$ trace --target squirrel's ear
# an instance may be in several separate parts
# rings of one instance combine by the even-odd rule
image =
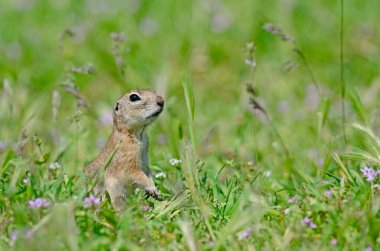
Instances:
[[[115,111],[118,111],[119,109],[119,102],[117,102],[115,107]]]

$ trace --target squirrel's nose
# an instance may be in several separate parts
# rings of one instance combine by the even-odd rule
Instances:
[[[157,105],[161,107],[162,109],[164,105],[164,101],[162,97],[160,96],[158,96],[157,99]]]

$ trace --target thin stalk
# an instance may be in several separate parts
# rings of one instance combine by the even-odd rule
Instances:
[[[274,133],[277,137],[278,138],[283,149],[287,159],[289,160],[291,158],[291,154],[282,138],[282,137],[274,123],[274,122],[271,117],[265,109],[252,97],[251,96],[250,101],[251,105],[254,110],[256,109],[262,112],[265,116]]]
[[[192,85],[191,79],[183,77],[182,83],[187,110],[188,129],[191,146],[185,145],[183,146],[182,157],[184,164],[180,166],[183,168],[184,177],[186,181],[192,195],[194,202],[198,206],[200,210],[201,216],[208,231],[212,240],[217,240],[212,227],[209,220],[209,209],[207,203],[204,202],[202,195],[200,191],[200,186],[198,172],[196,165],[196,159],[195,132],[194,128],[195,108],[195,100]]]
[[[78,157],[79,145],[78,140],[79,142],[79,134],[78,136],[79,132],[78,134],[79,127],[78,129],[78,122],[76,118],[75,121],[75,132],[76,146],[75,161],[75,166],[77,169],[78,165]]]
[[[296,48],[293,48],[293,51],[297,53],[300,57],[304,63],[310,77],[312,81],[312,82],[318,91],[319,93],[319,87],[317,83],[316,79],[311,69],[305,56],[302,51]]]
[[[341,10],[340,21],[340,76],[341,96],[342,116],[342,121],[343,137],[345,145],[347,143],[346,132],[346,122],[345,101],[344,103],[345,99],[346,88],[344,78],[344,64],[343,66],[344,58],[343,46],[344,28],[344,0],[341,0],[340,3]]]
[[[259,144],[257,138],[257,133],[255,123],[253,126],[253,133],[254,141],[256,149],[258,149],[260,149]],[[250,82],[253,86],[254,81],[255,71],[256,67],[251,67],[250,74]],[[257,161],[259,157],[258,156],[258,151],[256,150],[255,153],[255,161]],[[253,96],[253,93],[252,94]]]
[[[374,197],[374,185],[372,180],[371,183],[371,208],[373,209],[375,204]]]
[[[270,125],[271,125],[272,129],[275,133],[278,138],[288,160],[291,156],[289,151],[282,137],[274,123],[268,114],[266,114],[266,116],[268,120]]]

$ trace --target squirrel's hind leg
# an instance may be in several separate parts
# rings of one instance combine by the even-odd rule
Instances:
[[[125,210],[126,194],[127,193],[124,182],[121,181],[117,179],[110,177],[106,179],[106,190],[110,196],[111,202],[114,208],[117,213],[121,213]]]

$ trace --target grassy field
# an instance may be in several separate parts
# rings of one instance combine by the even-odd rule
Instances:
[[[380,1],[344,1],[343,16],[341,1],[251,0],[229,1],[208,0],[186,1],[164,0],[92,1],[2,0],[0,7],[0,250],[376,250],[380,250],[380,134],[379,108],[380,70]],[[117,98],[132,88],[151,88],[166,97],[165,111],[149,129],[150,141],[150,167],[165,201],[157,202],[138,191],[127,199],[127,210],[121,217],[114,213],[109,200],[99,201],[98,196],[93,197],[74,180],[102,148],[112,128],[112,108]]]

